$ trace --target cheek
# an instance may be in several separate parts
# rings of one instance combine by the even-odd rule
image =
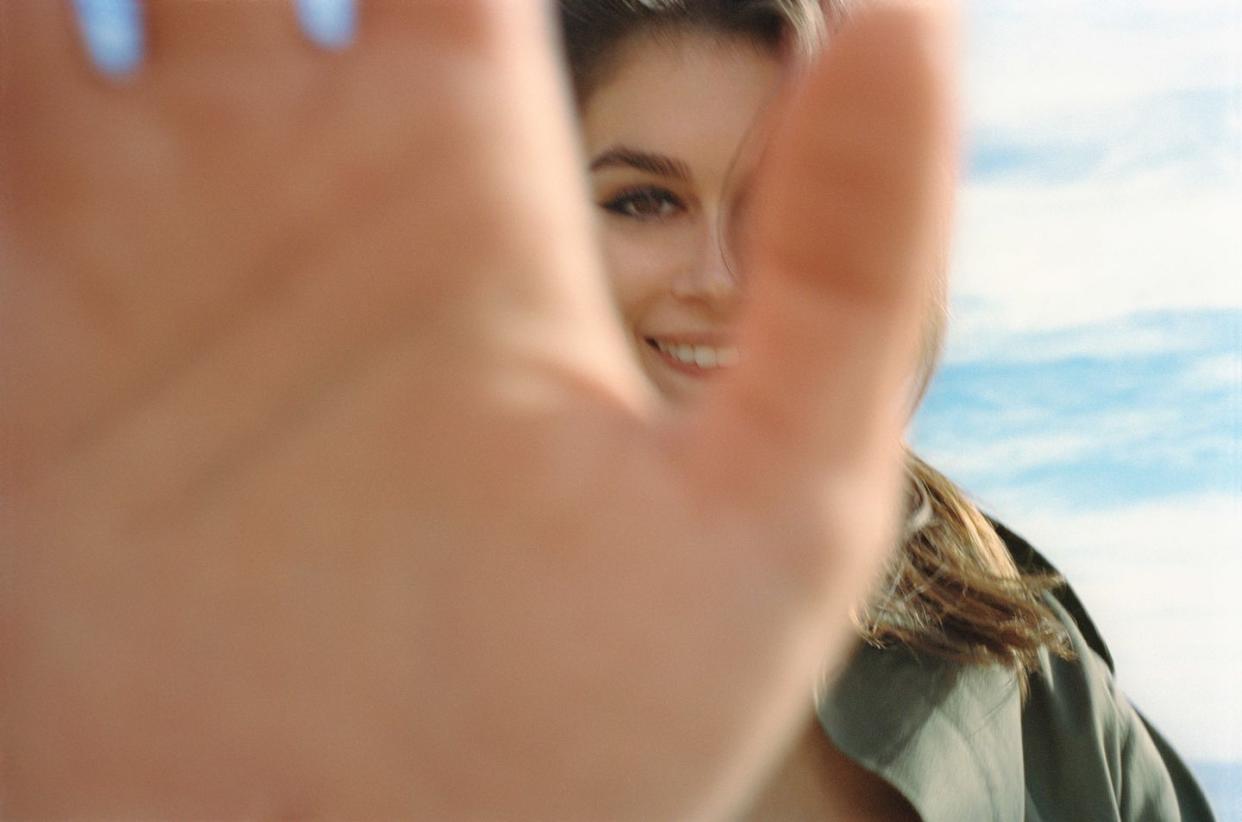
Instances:
[[[668,226],[641,226],[627,225],[612,227],[604,225],[601,230],[601,248],[606,271],[613,297],[626,321],[632,325],[642,318],[646,311],[671,297],[679,271],[684,267],[687,242],[684,229]]]

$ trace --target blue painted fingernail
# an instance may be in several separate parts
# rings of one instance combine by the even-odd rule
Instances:
[[[323,48],[334,50],[344,49],[354,40],[357,24],[356,0],[296,0],[297,13],[303,29],[308,38]]]
[[[145,48],[145,36],[141,0],[72,0],[87,52],[97,68],[104,73],[115,76],[127,75],[136,70],[142,61]]]

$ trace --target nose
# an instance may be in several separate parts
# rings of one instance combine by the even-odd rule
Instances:
[[[689,300],[697,300],[714,304],[722,308],[731,306],[739,297],[740,285],[727,242],[727,233],[717,220],[704,231],[696,254],[686,262],[679,276],[672,285],[675,296]]]

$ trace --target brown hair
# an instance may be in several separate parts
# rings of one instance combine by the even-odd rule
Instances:
[[[1063,627],[1043,601],[1043,595],[1062,583],[1054,574],[1022,574],[993,526],[958,487],[914,454],[907,451],[909,518],[902,548],[894,553],[882,585],[856,620],[861,637],[874,645],[903,644],[916,650],[968,664],[997,663],[1016,671],[1025,686],[1025,673],[1037,665],[1039,650],[1045,646],[1062,655],[1069,653]],[[671,0],[560,0],[561,24],[576,98],[580,107],[609,75],[621,44],[636,35],[658,36],[666,30],[681,28],[743,38],[772,50],[811,55],[819,48],[827,32],[843,22],[849,0]],[[943,278],[924,332],[920,398],[929,381],[941,348],[945,316]]]

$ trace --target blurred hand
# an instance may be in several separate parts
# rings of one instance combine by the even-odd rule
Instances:
[[[761,166],[745,260],[752,282],[740,364],[693,410],[663,410],[631,362],[599,278],[572,124],[540,3],[363,1],[357,45],[333,56],[299,43],[285,3],[148,2],[151,54],[130,82],[104,83],[84,67],[60,3],[5,0],[0,135],[0,436],[4,810],[15,818],[309,815],[437,819],[688,818],[717,815],[744,801],[796,728],[819,670],[842,661],[851,641],[849,611],[864,595],[896,533],[905,384],[914,367],[926,283],[940,253],[950,192],[949,14],[932,4],[878,9],[858,19],[810,73],[791,84]]]

